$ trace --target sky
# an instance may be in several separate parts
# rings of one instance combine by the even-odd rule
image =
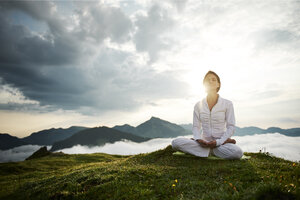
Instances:
[[[0,133],[8,133],[15,136],[23,137],[40,130],[52,128],[67,128],[74,125],[91,127],[129,124],[135,127],[154,116],[178,124],[192,123],[193,106],[206,95],[202,82],[203,78],[207,71],[211,70],[217,73],[221,80],[220,96],[233,102],[237,127],[254,126],[267,128],[272,126],[286,128],[300,127],[300,92],[298,88],[300,84],[299,76],[300,72],[300,1],[293,0],[239,1],[194,0],[140,1],[123,0],[115,1],[106,0],[98,1],[0,1]]]
[[[300,137],[290,137],[277,133],[268,133],[261,135],[236,136],[232,137],[237,141],[237,145],[241,148],[243,152],[253,152],[257,153],[261,150],[262,154],[267,152],[271,155],[293,161],[300,162],[300,151],[299,147]],[[166,148],[171,142],[174,138],[157,138],[144,142],[140,143],[136,143],[131,141],[118,141],[114,143],[107,143],[103,146],[95,146],[91,147],[78,145],[68,148],[56,151],[58,152],[62,151],[63,153],[70,154],[78,154],[101,153],[105,153],[119,155],[134,155],[142,153],[147,153]],[[41,147],[37,145],[25,145],[13,148],[8,150],[0,151],[0,162],[11,162],[22,161],[33,153]],[[52,146],[47,146],[47,149],[50,150]],[[192,135],[184,137],[188,138],[192,137]]]

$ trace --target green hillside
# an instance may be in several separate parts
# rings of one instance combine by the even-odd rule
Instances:
[[[214,158],[202,158],[186,155],[175,155],[170,145],[164,149],[151,153],[132,156],[120,156],[101,153],[89,154],[68,155],[60,153],[52,153],[44,157],[13,163],[0,163],[0,199],[131,199],[248,199],[299,199],[300,165],[292,162],[261,153],[244,153],[252,158],[245,160],[226,160]]]

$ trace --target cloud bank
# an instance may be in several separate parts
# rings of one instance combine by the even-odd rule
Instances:
[[[275,156],[290,160],[300,161],[300,151],[299,147],[300,137],[290,137],[277,133],[268,133],[268,134],[245,136],[237,136],[233,137],[237,142],[244,152],[259,152],[260,149],[263,152],[268,152]],[[78,145],[71,148],[60,150],[65,153],[72,154],[88,153],[101,152],[110,154],[127,155],[132,155],[142,153],[146,153],[162,149],[171,144],[171,141],[175,138],[160,138],[141,143],[137,143],[129,141],[121,141],[111,144],[106,144],[101,147],[90,147]],[[191,139],[192,135],[188,136],[184,136]]]
[[[278,133],[270,133],[266,134],[246,136],[237,136],[233,137],[237,142],[244,152],[259,152],[260,149],[263,152],[268,152],[275,156],[289,160],[296,161],[300,161],[300,148],[299,150],[300,137],[290,137],[282,135]],[[157,139],[153,139],[146,142],[141,143],[137,143],[129,141],[120,141],[113,143],[108,143],[103,146],[99,146],[91,147],[78,145],[71,148],[62,149],[57,151],[57,152],[61,151],[67,154],[77,154],[98,153],[98,152],[110,154],[123,155],[133,155],[143,153],[147,153],[162,149],[171,144],[171,141],[175,138],[159,138]],[[13,149],[4,151],[0,151],[0,162],[21,161],[32,154],[35,151],[41,147],[37,145],[27,145],[19,147]],[[192,135],[183,137],[189,138],[193,137]],[[48,151],[50,148],[48,146]]]
[[[25,145],[17,147],[11,149],[2,151],[0,149],[0,163],[9,162],[16,162],[25,160],[28,157],[33,154],[33,152],[37,151],[37,150],[42,147],[38,145]],[[51,146],[47,146],[47,149],[51,148],[49,147]]]

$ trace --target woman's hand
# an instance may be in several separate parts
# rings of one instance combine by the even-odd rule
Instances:
[[[227,143],[231,143],[236,144],[236,141],[234,139],[228,138],[224,143],[224,144]]]
[[[208,142],[205,141],[201,139],[197,139],[199,140],[195,140],[203,147],[208,147]]]
[[[207,143],[208,147],[213,148],[217,147],[216,146],[216,140],[214,140],[212,141]]]

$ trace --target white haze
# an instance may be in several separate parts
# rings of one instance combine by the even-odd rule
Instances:
[[[0,150],[0,161],[1,163],[6,162],[13,162],[22,161],[24,160],[31,155],[32,155],[32,153],[38,150],[38,149],[42,147],[38,145],[25,145],[21,146],[6,150]],[[48,150],[50,146],[47,146],[47,148]]]
[[[259,152],[260,149],[263,152],[268,152],[275,156],[283,158],[288,160],[295,161],[300,161],[300,150],[299,145],[300,141],[300,137],[290,137],[277,133],[268,133],[268,134],[241,136],[234,136],[233,138],[237,141],[237,145],[241,147],[244,152]],[[152,152],[166,147],[171,144],[171,141],[175,138],[157,138],[159,139],[154,139],[141,143],[137,143],[130,141],[120,141],[113,143],[108,143],[103,146],[97,146],[91,147],[79,145],[73,146],[72,148],[68,148],[60,150],[57,150],[69,154],[79,154],[94,153],[98,152],[111,154],[124,155],[132,155],[136,154]],[[19,161],[23,160],[37,150],[41,146],[33,145],[27,145],[4,151],[0,151],[0,162]],[[184,136],[191,139],[192,135],[188,136]]]

